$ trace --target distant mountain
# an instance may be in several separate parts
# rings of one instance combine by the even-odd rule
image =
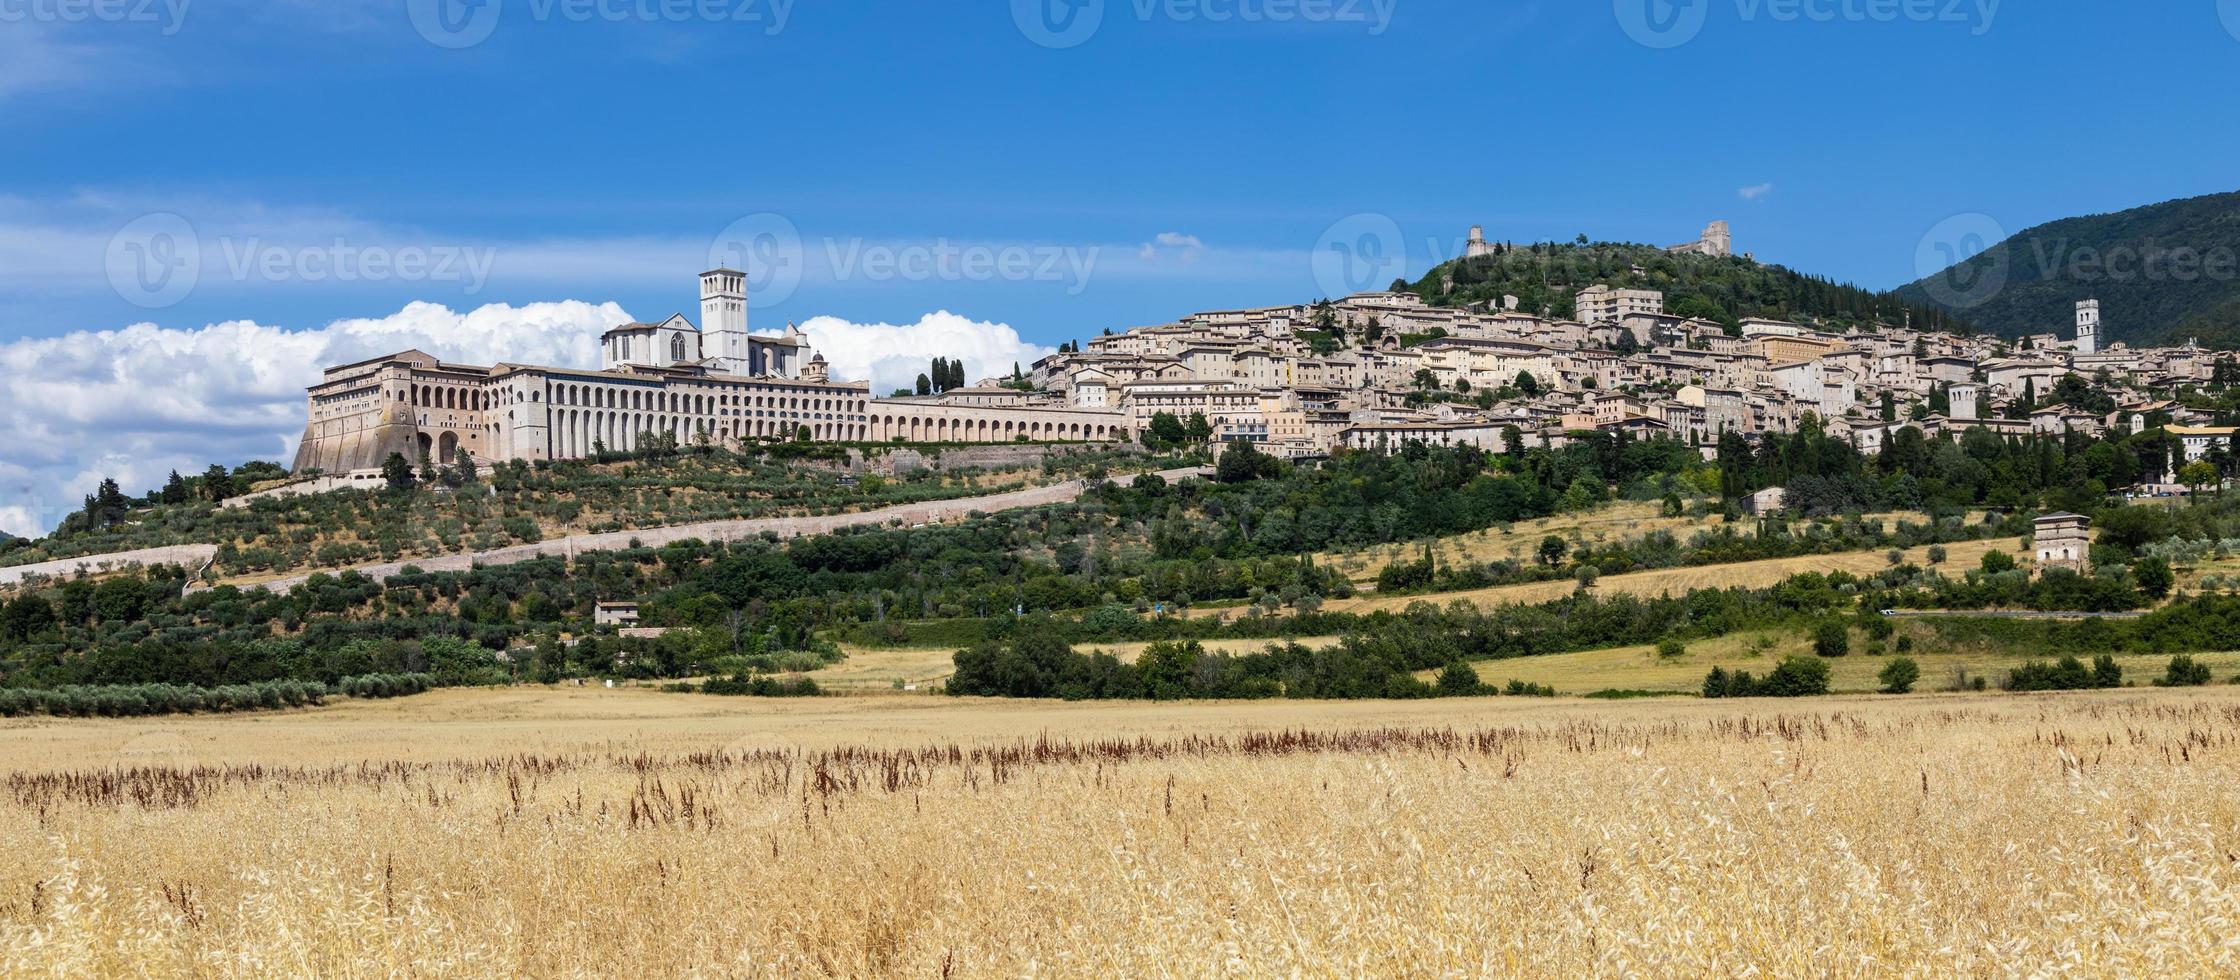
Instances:
[[[2074,304],[2085,299],[2099,299],[2102,311],[2101,343],[2122,340],[2138,345],[2180,343],[2193,336],[2215,347],[2240,347],[2240,191],[2166,202],[2109,214],[2062,219],[2028,229],[1955,266],[1895,291],[1907,301],[1945,309],[1984,331],[2010,336],[2052,331],[2068,337],[2074,327]]]
[[[1963,324],[1932,306],[1905,303],[1892,296],[1739,256],[1725,257],[1671,253],[1655,246],[1624,243],[1541,243],[1528,245],[1496,244],[1496,254],[1453,260],[1435,267],[1408,288],[1434,305],[1461,306],[1516,296],[1519,310],[1560,317],[1573,315],[1573,298],[1579,289],[1596,284],[1663,291],[1667,312],[1732,324],[1745,317],[1815,321],[1833,329],[1914,324],[1935,329],[1963,329]]]

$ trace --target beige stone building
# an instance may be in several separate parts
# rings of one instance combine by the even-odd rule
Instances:
[[[501,363],[489,366],[451,364],[415,349],[329,369],[309,391],[307,423],[293,467],[339,473],[378,467],[392,454],[447,462],[460,449],[485,462],[582,458],[602,449],[631,451],[667,439],[679,445],[736,445],[754,440],[913,442],[1116,441],[1134,437],[1128,414],[1113,408],[1069,405],[1058,399],[1033,400],[1009,389],[967,389],[928,399],[873,399],[867,382],[833,382],[826,363],[791,327],[782,337],[746,334],[743,274],[721,269],[702,274],[703,320],[716,328],[703,332],[679,315],[654,324],[625,324],[601,336],[602,366],[597,370]]]

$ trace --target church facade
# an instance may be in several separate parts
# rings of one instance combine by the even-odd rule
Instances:
[[[489,366],[453,364],[414,349],[329,369],[308,392],[308,421],[293,464],[298,473],[315,468],[334,474],[379,467],[392,453],[447,462],[461,449],[486,462],[580,459],[602,449],[630,450],[672,438],[676,444],[736,446],[757,440],[810,440],[861,442],[990,442],[1125,441],[1135,434],[1126,414],[1013,393],[971,388],[929,397],[873,399],[867,382],[832,381],[826,363],[795,329],[779,337],[748,334],[744,273],[719,268],[701,274],[701,326],[677,314],[657,323],[626,323],[602,334],[600,370],[501,363]]]

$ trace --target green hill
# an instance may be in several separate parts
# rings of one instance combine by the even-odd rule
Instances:
[[[2054,330],[2066,336],[2074,324],[2074,303],[2093,297],[2102,302],[2102,343],[2119,340],[2137,344],[2181,343],[2191,336],[2218,347],[2240,347],[2240,191],[2166,202],[2113,213],[2063,219],[2030,228],[1968,260],[1896,291],[1901,299],[1945,308],[1982,330],[2009,336]]]
[[[1435,305],[1459,306],[1517,296],[1519,309],[1563,318],[1573,314],[1573,297],[1580,288],[1600,283],[1616,287],[1662,290],[1668,312],[1731,324],[1746,316],[1812,321],[1840,330],[1852,326],[1903,325],[1908,322],[1935,329],[1962,330],[1966,326],[1942,311],[1850,285],[1745,258],[1673,254],[1653,246],[1626,243],[1538,244],[1526,245],[1497,244],[1494,255],[1452,260],[1436,267],[1408,288]]]

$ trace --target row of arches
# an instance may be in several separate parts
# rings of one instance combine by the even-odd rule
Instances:
[[[480,390],[438,385],[416,384],[409,387],[407,391],[398,393],[399,398],[407,401],[414,407],[477,411],[486,410],[489,406],[488,394]]]
[[[628,451],[651,446],[665,435],[681,446],[694,445],[704,432],[711,442],[726,443],[750,439],[793,439],[801,427],[808,427],[812,441],[866,441],[869,427],[860,423],[833,421],[795,421],[775,419],[730,419],[715,421],[661,413],[572,409],[556,409],[551,417],[550,454],[557,459],[579,458],[591,455],[600,445],[611,451]]]
[[[561,384],[553,388],[551,403],[559,405],[701,415],[722,415],[724,409],[747,410],[755,409],[854,414],[861,414],[866,408],[865,399],[802,393],[732,394],[717,395],[584,384]]]
[[[1067,420],[1053,421],[1034,419],[1023,420],[982,416],[953,418],[946,415],[922,416],[912,415],[873,415],[869,427],[872,441],[890,441],[898,438],[908,442],[1015,442],[1023,435],[1027,441],[1107,441],[1123,437],[1125,429],[1118,425]]]

